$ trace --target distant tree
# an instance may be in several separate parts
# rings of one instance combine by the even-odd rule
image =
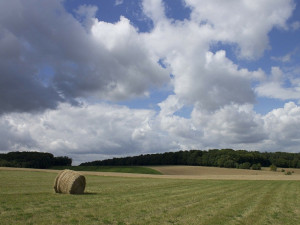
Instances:
[[[187,164],[190,165],[196,165],[197,163],[197,158],[199,154],[200,151],[195,150],[191,150],[189,153],[188,157],[187,158]]]
[[[251,167],[252,170],[261,170],[261,164],[259,163],[257,164],[253,164]]]
[[[227,168],[234,168],[236,163],[232,160],[227,160],[226,162],[225,160],[224,167]]]
[[[202,164],[202,159],[199,155],[196,159],[196,165],[201,166]]]
[[[225,155],[222,156],[217,159],[217,165],[220,167],[224,167],[225,162],[228,160],[228,156],[227,158]]]
[[[4,154],[0,154],[0,166],[14,167],[33,168],[42,168],[40,169],[48,168],[55,165],[71,165],[72,161],[73,160],[67,157],[54,157],[51,153],[39,152],[11,152]]]
[[[251,165],[249,162],[246,162],[239,165],[240,170],[241,169],[250,169]]]
[[[273,164],[270,166],[270,170],[273,171],[277,171],[277,166]]]
[[[54,156],[52,165],[55,166],[71,166],[72,162],[72,159],[66,156],[58,156],[60,157],[55,157]]]
[[[105,165],[190,165],[211,166],[243,168],[249,169],[252,164],[252,169],[261,168],[261,166],[268,167],[273,164],[277,166],[292,168],[300,168],[300,153],[264,152],[240,150],[226,149],[212,149],[207,151],[199,150],[182,151],[161,153],[142,155],[130,157],[118,158],[93,161],[93,162],[82,163],[81,165],[94,165],[98,166]]]

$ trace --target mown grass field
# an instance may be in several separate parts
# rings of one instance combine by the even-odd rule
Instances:
[[[50,168],[52,169],[59,170],[68,169],[78,171],[86,171],[105,172],[110,172],[129,173],[148,174],[161,174],[160,172],[154,169],[148,167],[136,166],[58,166]]]
[[[252,224],[288,224],[299,224],[300,218],[300,181],[270,181],[196,180],[114,177],[109,177],[86,175],[87,182],[86,195],[71,195],[55,194],[52,187],[57,173],[25,171],[16,171],[0,170],[0,224],[137,224]]]

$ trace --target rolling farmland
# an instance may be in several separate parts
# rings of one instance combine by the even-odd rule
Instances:
[[[216,180],[180,179],[169,179],[161,175],[150,175],[154,177],[139,177],[103,176],[99,173],[87,172],[86,177],[87,181],[86,194],[82,195],[70,195],[54,194],[53,187],[53,182],[57,172],[53,171],[8,170],[0,168],[0,224],[211,224],[299,224],[300,218],[300,182],[292,180]],[[296,178],[297,174],[285,177]]]

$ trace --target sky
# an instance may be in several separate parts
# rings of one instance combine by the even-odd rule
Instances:
[[[0,153],[12,151],[36,151],[49,152],[57,156],[70,156],[75,164],[90,161],[117,157],[182,150],[199,149],[228,148],[264,151],[300,152],[300,2],[291,0],[132,0],[0,0]]]

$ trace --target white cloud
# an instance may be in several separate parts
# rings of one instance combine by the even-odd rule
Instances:
[[[251,105],[246,105],[240,106],[235,104],[230,106],[229,105],[213,113],[204,112],[200,109],[194,109],[192,115],[193,123],[203,128],[204,135],[203,139],[208,145],[212,146],[216,143],[221,146],[226,146],[243,143],[256,143],[260,142],[266,138],[266,133],[264,132],[263,125],[264,121],[254,112]]]
[[[90,5],[80,5],[75,11],[77,15],[77,19],[86,27],[86,29],[88,33],[91,28],[91,27],[93,24],[93,19],[94,19],[96,14],[98,10],[98,7]]]
[[[148,88],[155,85],[159,86],[168,81],[169,77],[167,71],[160,67],[156,60],[144,46],[145,44],[143,39],[139,35],[128,19],[121,17],[119,22],[113,24],[95,20],[94,25],[91,30],[93,38],[97,45],[104,46],[105,49],[112,58],[112,62],[116,64],[106,65],[107,69],[108,83],[105,90],[104,98],[116,100],[124,99],[138,95],[147,95]],[[97,71],[101,71],[102,68],[97,68]]]
[[[287,77],[279,67],[273,67],[271,71],[271,75],[269,79],[268,79],[264,82],[260,83],[255,89],[256,93],[260,96],[271,98],[274,98],[284,100],[300,100],[300,82],[299,78],[289,77]],[[286,83],[290,83],[287,87]]]
[[[189,71],[185,71],[182,67],[182,73],[177,77],[175,77],[175,85],[174,89],[176,94],[181,98],[185,99],[190,103],[198,105],[202,108],[210,110],[214,110],[231,103],[236,103],[241,104],[254,102],[254,94],[251,88],[251,72],[245,69],[238,69],[238,66],[232,63],[225,55],[225,51],[219,51],[214,54],[210,52],[206,53],[204,61],[198,61],[189,66]]]
[[[253,1],[235,2],[203,1],[186,1],[186,4],[191,7],[192,13],[190,20],[176,21],[166,18],[164,11],[164,5],[162,1],[158,0],[145,0],[143,2],[144,12],[154,21],[154,27],[152,31],[144,35],[148,48],[159,58],[163,59],[165,64],[174,76],[173,82],[175,95],[182,104],[195,105],[210,110],[216,110],[230,104],[253,104],[255,101],[255,94],[252,89],[251,84],[253,80],[261,80],[266,76],[262,70],[252,71],[239,67],[226,57],[226,52],[222,50],[214,53],[210,51],[210,47],[219,41],[227,43],[237,44],[241,48],[240,56],[248,58],[255,58],[261,55],[264,50],[268,48],[268,32],[275,26],[279,26],[284,27],[287,19],[291,14],[293,6],[291,1],[276,1],[271,4],[269,0],[258,3]]]
[[[300,28],[300,21],[296,21],[292,23],[291,26],[292,30],[296,31],[297,30]]]
[[[284,105],[284,108],[274,109],[263,118],[265,122],[265,128],[269,135],[269,138],[267,142],[273,149],[271,150],[283,150],[295,152],[299,152],[300,136],[299,130],[300,124],[300,107],[293,102],[289,102]]]
[[[190,119],[168,114],[157,114],[151,110],[135,110],[122,106],[104,104],[84,105],[80,107],[75,107],[68,104],[60,104],[57,110],[48,110],[43,113],[36,114],[22,113],[14,113],[0,117],[1,128],[0,132],[3,138],[0,151],[13,150],[35,150],[51,152],[56,155],[67,155],[73,158],[75,163],[119,156],[133,155],[158,152],[173,151],[183,149],[200,149],[229,147],[238,149],[242,148],[265,151],[271,150],[292,151],[300,144],[300,138],[298,130],[300,123],[300,107],[291,101],[282,108],[276,109],[264,116],[255,113],[251,105],[239,105],[235,104],[226,106],[212,113],[195,107]]]
[[[167,116],[172,115],[177,111],[182,108],[184,104],[180,103],[178,97],[177,99],[176,95],[169,95],[167,99],[162,102],[158,104],[161,110],[160,109],[160,114],[164,116]]]
[[[0,121],[5,132],[6,142],[2,143],[1,151],[9,149],[12,150],[25,150],[27,148],[50,152],[56,155],[68,155],[75,156],[76,162],[95,159],[89,155],[96,155],[100,157],[104,155],[110,157],[116,155],[136,154],[169,150],[174,146],[163,133],[156,130],[154,120],[155,112],[150,110],[131,110],[125,107],[104,104],[90,105],[84,105],[81,107],[74,107],[67,104],[61,104],[57,110],[47,110],[46,112],[37,114],[16,113],[0,117]]]
[[[142,3],[144,12],[155,24],[160,23],[166,19],[163,1],[159,0],[144,0]]]
[[[0,147],[0,152],[2,151],[15,150],[22,150],[35,149],[37,146],[37,144],[29,132],[24,125],[24,123],[15,123],[12,118],[11,116],[3,116],[0,120],[0,134],[1,138]]]
[[[289,53],[285,55],[280,57],[272,57],[271,56],[272,60],[283,62],[283,63],[288,62],[291,60],[291,56],[293,56]]]
[[[283,56],[276,57],[272,56],[271,59],[277,61],[284,63],[289,62],[291,61],[293,56],[298,52],[298,47],[297,47],[292,51]]]
[[[178,145],[183,149],[197,149],[220,148],[227,147],[237,149],[246,149],[264,151],[280,151],[297,152],[300,142],[300,138],[298,130],[300,123],[300,107],[293,102],[289,102],[282,108],[275,109],[263,116],[254,112],[252,105],[228,105],[218,110],[213,113],[204,111],[200,108],[194,108],[190,119],[187,119],[172,115],[165,115],[160,117],[161,129],[166,130],[172,139],[178,141]]]
[[[259,0],[255,1],[251,0],[241,1],[236,0],[232,1],[206,0],[202,1],[190,0],[185,0],[186,4],[192,8],[192,13],[191,17],[193,21],[198,21],[198,23],[210,23],[214,31],[215,40],[222,41],[226,43],[237,43],[240,48],[240,56],[244,58],[256,58],[261,56],[265,49],[269,47],[268,34],[274,26],[286,28],[286,20],[290,17],[294,7],[292,0]]]
[[[115,6],[118,6],[123,4],[124,0],[115,0]]]
[[[220,148],[228,147],[239,148],[243,145],[247,145],[248,148],[262,142],[268,138],[268,136],[264,128],[264,122],[260,115],[255,113],[251,105],[246,105],[240,106],[236,104],[228,105],[220,109],[213,112],[209,112],[200,108],[196,107],[193,110],[190,119],[168,114],[160,114],[157,118],[161,125],[161,129],[168,132],[168,136],[175,140],[182,149],[197,149]]]

